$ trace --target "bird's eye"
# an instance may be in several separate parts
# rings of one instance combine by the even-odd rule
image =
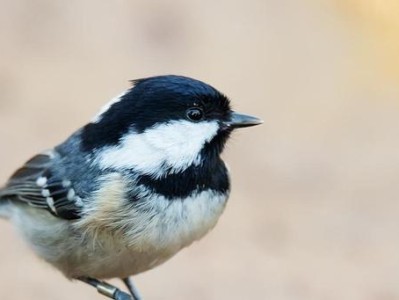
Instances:
[[[186,114],[187,118],[193,121],[198,121],[202,119],[204,114],[202,110],[202,109],[195,107],[196,108],[191,108],[186,111]]]

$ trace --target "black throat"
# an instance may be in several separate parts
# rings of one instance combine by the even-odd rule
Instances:
[[[220,193],[224,193],[228,192],[230,188],[230,184],[227,170],[222,160],[212,167],[208,166],[191,166],[183,172],[169,174],[161,178],[155,179],[148,175],[139,175],[137,184],[144,187],[151,192],[159,194],[170,200],[179,199],[183,199],[193,194],[202,192],[203,191],[212,191]],[[138,200],[134,196],[132,200]]]
[[[230,182],[228,172],[223,160],[219,156],[223,147],[225,136],[222,141],[218,139],[207,144],[201,152],[202,162],[198,165],[192,165],[182,172],[174,173],[170,172],[160,178],[155,178],[150,175],[139,175],[137,179],[137,184],[143,187],[151,192],[159,194],[170,200],[183,199],[191,195],[205,191],[211,191],[219,193],[227,193],[230,189]],[[133,200],[139,200],[133,194],[131,198]]]

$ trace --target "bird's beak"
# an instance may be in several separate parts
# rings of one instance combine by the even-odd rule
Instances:
[[[263,123],[263,120],[253,116],[242,114],[236,112],[232,112],[230,120],[225,123],[228,127],[233,128],[240,128],[253,126],[258,125]]]

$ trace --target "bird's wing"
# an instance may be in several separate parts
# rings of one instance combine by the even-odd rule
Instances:
[[[71,182],[66,178],[61,178],[50,171],[56,160],[59,160],[59,155],[54,151],[48,151],[48,152],[36,155],[23,166],[14,173],[9,180],[4,188],[0,189],[0,199],[7,199],[13,201],[17,201],[25,203],[31,206],[47,210],[57,217],[70,220],[80,218],[79,213],[81,209],[81,199],[76,195]]]

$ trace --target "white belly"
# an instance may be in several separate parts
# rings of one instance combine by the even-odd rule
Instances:
[[[68,277],[75,278],[81,276],[87,276],[97,278],[127,277],[150,269],[164,262],[184,247],[204,236],[208,231],[214,227],[225,206],[227,195],[210,192],[202,192],[188,198],[171,201],[159,196],[150,198],[136,206],[128,206],[121,201],[112,201],[114,195],[119,189],[106,190],[100,193],[96,206],[88,207],[85,217],[77,221],[67,221],[58,219],[45,211],[24,206],[14,206],[11,218],[38,255],[58,268]],[[107,202],[99,206],[100,201]]]

